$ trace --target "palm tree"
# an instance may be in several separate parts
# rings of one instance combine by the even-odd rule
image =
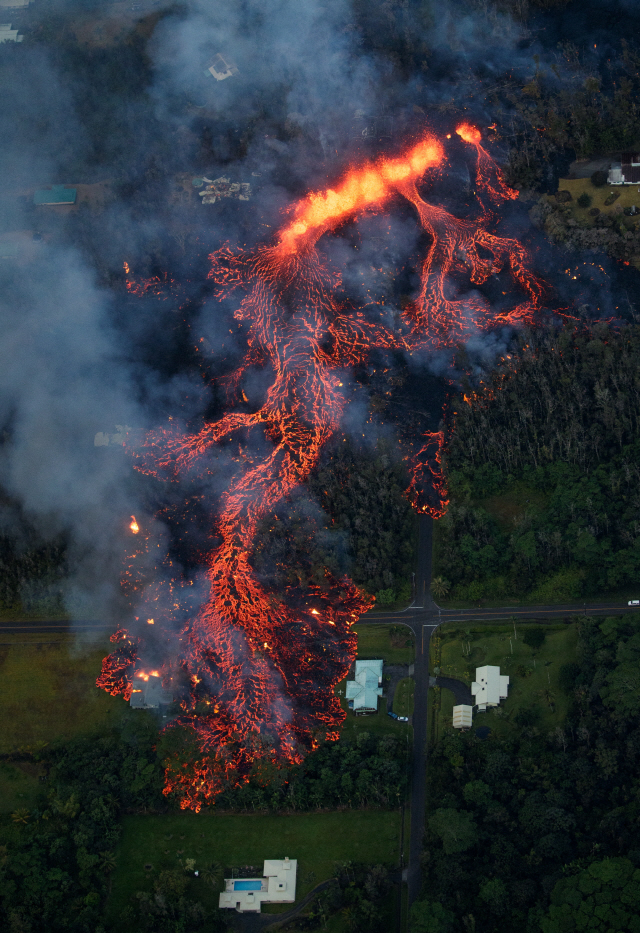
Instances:
[[[450,589],[450,584],[441,576],[437,576],[432,579],[431,585],[431,589],[437,597],[446,597]]]
[[[224,871],[222,864],[217,861],[211,861],[200,873],[201,877],[213,888],[217,888],[223,879]]]
[[[115,854],[111,851],[103,851],[99,853],[100,857],[100,869],[106,874],[108,874],[115,870],[116,866],[116,861]]]
[[[27,824],[30,816],[30,811],[25,808],[19,808],[11,814],[11,818],[13,822],[18,823]]]

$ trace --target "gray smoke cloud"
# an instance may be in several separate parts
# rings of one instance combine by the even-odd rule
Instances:
[[[45,222],[28,205],[34,185],[112,178],[112,202],[99,217],[87,216],[72,229],[60,218],[34,244],[30,261],[2,268],[0,371],[0,481],[45,539],[67,534],[74,571],[66,596],[74,618],[118,616],[118,578],[130,514],[142,519],[146,513],[127,458],[117,450],[93,448],[93,435],[125,423],[141,431],[179,411],[184,419],[201,416],[212,399],[196,380],[160,370],[153,347],[172,348],[178,309],[143,299],[134,313],[123,290],[107,288],[126,260],[145,271],[168,257],[185,279],[193,272],[195,296],[205,266],[189,269],[189,249],[203,254],[226,238],[242,244],[270,234],[293,197],[336,176],[350,145],[352,121],[383,112],[393,115],[396,137],[431,120],[445,122],[467,107],[488,114],[491,106],[481,102],[488,82],[510,71],[516,84],[534,72],[533,53],[543,55],[542,66],[557,62],[521,24],[488,4],[474,8],[460,3],[359,5],[358,22],[349,0],[258,0],[221,4],[193,0],[159,20],[146,47],[151,69],[133,81],[128,49],[90,84],[87,65],[70,75],[55,47],[28,38],[18,47],[0,46],[0,75],[5,92],[0,103],[0,236],[20,231],[30,240]],[[164,176],[190,169],[205,123],[213,142],[199,162],[212,170],[248,175],[255,189],[249,222],[224,212],[195,221],[165,195]],[[336,243],[326,248],[332,259],[344,265],[347,283],[365,300],[372,283],[361,284],[375,265],[379,279],[374,285],[391,314],[395,313],[389,270],[416,247],[418,232],[414,219],[362,220],[361,248]],[[219,301],[204,296],[187,342],[205,337],[215,361],[238,357],[242,347],[226,326]],[[475,338],[469,352],[480,367],[504,349],[504,335]],[[219,53],[235,63],[238,73],[220,82],[205,72]],[[215,493],[222,489],[233,467],[221,453],[210,481]],[[245,389],[255,405],[266,388],[265,376],[251,375]],[[400,67],[392,42],[404,42],[414,57],[415,67]],[[348,430],[356,436],[368,413],[360,403],[349,414]],[[468,180],[465,167],[451,167],[462,187]],[[435,372],[449,364],[443,356],[430,363]],[[285,124],[290,138],[278,139],[275,127]],[[122,98],[118,81],[135,88]],[[141,190],[157,192],[147,205]],[[164,549],[164,530],[153,531]],[[240,143],[228,128],[237,123]]]

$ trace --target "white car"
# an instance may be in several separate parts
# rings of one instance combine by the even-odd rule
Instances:
[[[640,600],[636,600],[638,599],[634,600],[629,600],[628,603],[629,606],[640,606]]]

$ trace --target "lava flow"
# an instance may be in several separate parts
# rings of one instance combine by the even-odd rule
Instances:
[[[323,739],[336,739],[345,715],[333,690],[351,666],[357,642],[351,627],[373,602],[347,579],[336,580],[327,573],[324,584],[275,592],[258,579],[250,563],[258,523],[310,476],[323,446],[339,428],[347,403],[345,371],[366,362],[373,348],[411,352],[456,344],[478,330],[504,323],[530,322],[541,301],[542,286],[528,269],[526,252],[518,242],[488,232],[491,215],[482,208],[479,221],[462,220],[422,199],[417,188],[426,172],[439,170],[446,158],[442,144],[430,134],[398,158],[388,158],[350,169],[335,187],[297,202],[273,243],[246,252],[223,248],[211,256],[211,276],[222,298],[240,292],[235,318],[242,323],[247,343],[245,359],[230,379],[228,413],[192,436],[175,429],[155,431],[135,453],[137,469],[165,479],[206,477],[211,449],[225,448],[239,464],[210,521],[219,539],[204,556],[207,594],[195,611],[179,613],[187,586],[165,569],[166,581],[148,588],[139,614],[154,625],[138,639],[119,629],[97,684],[112,693],[130,697],[133,683],[152,667],[179,702],[180,714],[168,728],[185,727],[193,740],[189,754],[176,754],[167,765],[165,793],[177,793],[182,807],[198,810],[229,784],[244,782],[257,762],[297,763]],[[317,250],[318,239],[367,210],[380,210],[401,196],[413,205],[430,242],[422,267],[420,291],[404,311],[401,328],[394,330],[336,298],[341,275],[330,269]],[[446,494],[440,462],[442,433],[428,434],[416,456],[407,493],[414,508],[439,518],[446,509]],[[468,296],[451,283],[465,278],[475,286],[508,268],[513,287],[522,294],[515,306],[497,315],[477,292]],[[495,205],[515,194],[500,181],[498,169],[482,147],[478,131],[464,124],[457,133],[478,150],[477,188]],[[246,412],[246,396],[239,390],[244,376],[253,367],[273,374],[261,407]]]

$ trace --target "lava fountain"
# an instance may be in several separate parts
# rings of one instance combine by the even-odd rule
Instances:
[[[322,741],[337,739],[344,714],[333,688],[346,675],[355,654],[356,638],[351,627],[374,602],[347,579],[326,578],[324,585],[273,592],[258,580],[250,562],[257,524],[309,477],[324,444],[337,432],[348,400],[343,389],[343,371],[366,362],[373,348],[415,351],[453,345],[476,331],[506,323],[530,322],[540,303],[543,288],[529,269],[527,253],[517,241],[498,237],[488,229],[494,215],[483,207],[478,221],[462,220],[422,199],[418,188],[426,172],[440,172],[446,157],[442,143],[428,134],[400,156],[351,167],[333,188],[312,194],[296,203],[273,242],[247,251],[224,248],[211,255],[211,276],[222,299],[237,296],[236,319],[242,322],[247,344],[244,359],[227,382],[228,404],[225,416],[190,435],[173,428],[153,432],[133,454],[138,470],[166,480],[204,475],[211,450],[223,446],[237,454],[238,470],[211,512],[217,541],[202,557],[206,573],[206,596],[191,612],[179,614],[187,587],[165,567],[165,578],[147,587],[142,612],[153,617],[153,628],[136,638],[120,628],[112,637],[114,650],[104,661],[98,686],[128,699],[136,679],[152,668],[179,699],[180,714],[168,729],[185,728],[190,752],[177,751],[167,763],[165,793],[178,795],[182,807],[198,811],[225,787],[245,781],[258,762],[297,763]],[[410,201],[429,240],[418,296],[403,312],[403,326],[396,331],[335,298],[341,274],[327,265],[316,248],[320,238],[367,210],[381,210],[400,197]],[[441,433],[427,434],[412,464],[408,495],[414,509],[438,517],[446,510],[446,492],[440,465]],[[478,285],[506,268],[520,296],[515,306],[497,316],[479,295],[457,294],[450,284],[455,275]],[[480,144],[480,131],[463,123],[457,133],[477,150],[477,191],[495,206],[516,195],[502,182],[498,168]],[[247,412],[237,396],[244,373],[255,366],[274,374],[260,408]],[[262,458],[246,454],[247,449],[263,449]]]

